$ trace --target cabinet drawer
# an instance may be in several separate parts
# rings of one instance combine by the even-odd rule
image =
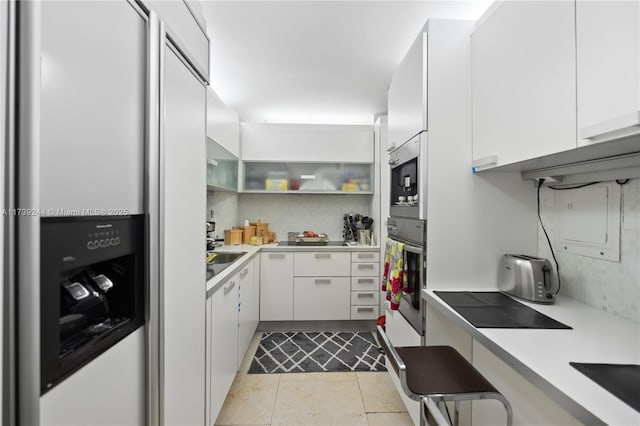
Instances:
[[[378,305],[379,297],[379,292],[376,290],[372,291],[357,291],[351,292],[351,306],[370,305]]]
[[[351,255],[351,261],[355,263],[356,262],[379,262],[380,258],[380,253],[378,252],[352,252]]]
[[[377,291],[381,286],[381,280],[374,277],[351,277],[351,291]]]
[[[369,262],[365,263],[351,263],[351,276],[367,276],[365,277],[374,276],[379,276],[379,263],[375,262]]]
[[[349,278],[345,277],[301,277],[294,279],[294,320],[344,320],[350,318],[349,287]]]
[[[348,277],[350,274],[350,253],[344,252],[307,252],[303,253],[294,253],[294,275],[311,277],[320,276],[341,276]]]
[[[351,320],[369,320],[378,318],[378,306],[351,306]]]

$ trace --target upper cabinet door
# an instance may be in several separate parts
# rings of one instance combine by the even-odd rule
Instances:
[[[407,141],[423,130],[427,130],[427,75],[426,71],[427,63],[427,32],[420,32],[393,76],[388,93],[388,136],[389,146],[398,146]]]
[[[497,6],[478,27],[472,36],[473,151],[473,160],[483,166],[481,159],[492,158],[486,162],[495,165],[503,165],[570,149],[576,147],[575,4],[569,1],[504,1]]]
[[[239,118],[237,113],[233,110],[226,106],[223,102],[211,88],[207,89],[207,136],[232,154],[236,157],[240,157],[239,142]]]
[[[209,83],[209,39],[204,26],[204,22],[199,22],[194,13],[185,0],[175,0],[171,1],[163,0],[142,0],[146,5],[157,13],[167,26],[167,31],[173,42],[180,50],[182,54],[190,63],[198,73],[202,79]]]
[[[243,123],[241,127],[242,161],[264,161],[281,162],[285,161],[300,162],[340,162],[373,163],[374,157],[374,137],[372,125],[339,125],[317,124],[297,124]]]
[[[640,131],[638,127],[640,106],[640,2],[636,0],[614,1],[591,1],[579,0],[576,4],[578,132],[579,146],[611,139]]]

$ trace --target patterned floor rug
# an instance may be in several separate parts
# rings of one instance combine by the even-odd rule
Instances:
[[[384,355],[370,332],[270,332],[263,335],[249,370],[249,374],[270,373],[354,371],[386,371],[384,360]]]

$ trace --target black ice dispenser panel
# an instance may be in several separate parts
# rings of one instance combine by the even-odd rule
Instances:
[[[144,238],[144,216],[103,216],[52,218],[42,218],[41,226],[41,393],[44,393],[144,324],[146,288]]]

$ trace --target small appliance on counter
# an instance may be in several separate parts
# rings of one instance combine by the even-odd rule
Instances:
[[[556,294],[559,288],[559,280],[549,260],[537,257],[519,254],[505,254],[500,263],[498,278],[498,287],[501,292],[532,302],[550,304],[554,303]]]

